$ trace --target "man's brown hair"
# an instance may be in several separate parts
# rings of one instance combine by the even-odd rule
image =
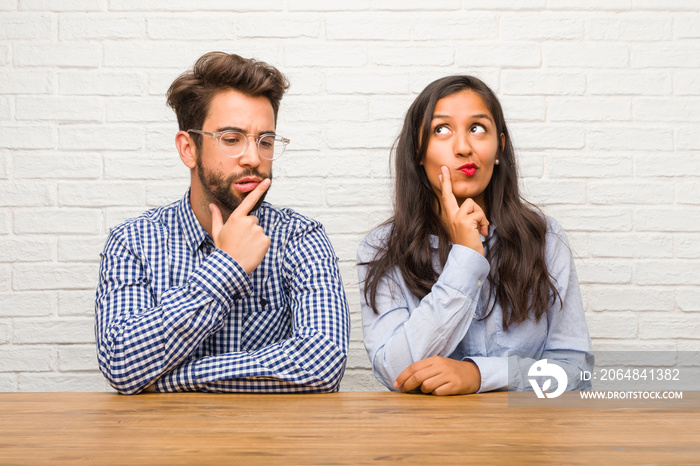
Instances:
[[[244,58],[238,55],[221,52],[209,52],[198,59],[193,68],[180,75],[171,85],[166,94],[168,104],[175,111],[180,131],[194,129],[201,130],[212,99],[219,92],[232,89],[251,97],[266,97],[271,103],[276,121],[281,99],[289,84],[285,76],[274,67],[264,62]],[[197,134],[191,134],[199,150],[202,138]]]

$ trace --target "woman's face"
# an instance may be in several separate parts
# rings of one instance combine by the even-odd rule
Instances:
[[[498,140],[500,136],[503,146],[505,137],[502,133],[498,134],[493,116],[479,95],[469,90],[463,90],[438,100],[433,113],[430,128],[430,136],[426,153],[421,163],[436,194],[441,197],[441,185],[439,177],[442,166],[446,166],[451,174],[452,190],[460,206],[466,199],[471,198],[485,210],[484,198],[483,194],[491,179],[498,154]]]

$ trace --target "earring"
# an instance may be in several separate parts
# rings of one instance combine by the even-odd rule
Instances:
[[[500,160],[498,159],[495,160],[495,165],[499,165],[500,164]]]

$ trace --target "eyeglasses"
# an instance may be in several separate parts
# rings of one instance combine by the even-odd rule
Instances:
[[[264,134],[257,136],[253,134],[245,134],[238,132],[228,131],[217,133],[212,133],[191,129],[188,132],[210,136],[218,139],[218,148],[221,153],[229,157],[236,158],[242,156],[248,148],[248,137],[252,136],[256,142],[259,155],[263,158],[269,160],[275,160],[282,156],[287,145],[291,140],[274,134]]]

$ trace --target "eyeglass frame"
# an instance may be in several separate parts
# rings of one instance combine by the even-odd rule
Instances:
[[[248,148],[249,142],[249,137],[253,136],[256,143],[258,153],[260,157],[266,160],[277,160],[283,155],[286,148],[290,141],[290,139],[281,136],[274,133],[264,133],[259,135],[242,133],[243,132],[230,130],[214,133],[202,131],[201,130],[189,129],[188,133],[192,132],[197,134],[206,135],[217,139],[217,148],[224,156],[232,158],[238,158],[244,155]],[[239,155],[233,156],[228,155],[222,151],[220,145],[222,136],[229,133],[241,134],[245,136],[245,146]],[[259,144],[264,137],[269,137],[271,136],[276,140],[282,141],[283,149],[279,156],[275,158],[268,158],[261,155]]]

